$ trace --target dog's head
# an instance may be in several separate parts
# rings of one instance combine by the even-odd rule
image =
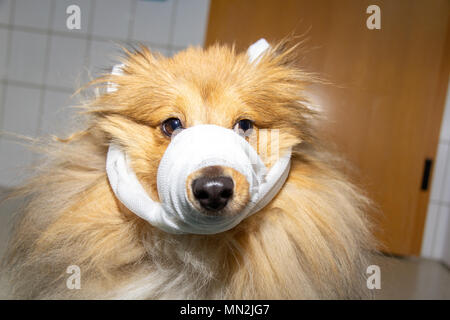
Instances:
[[[126,54],[121,75],[107,75],[94,82],[106,85],[114,82],[115,90],[101,95],[92,103],[90,111],[96,115],[95,124],[114,142],[124,148],[138,179],[153,199],[158,200],[157,183],[157,174],[159,163],[172,139],[180,130],[202,124],[212,124],[234,130],[246,139],[258,153],[266,166],[270,168],[285,149],[294,148],[302,142],[308,142],[311,138],[309,120],[314,113],[305,106],[303,93],[305,84],[313,79],[311,75],[295,67],[295,47],[288,47],[284,42],[265,51],[256,62],[251,62],[245,53],[237,54],[233,48],[215,45],[205,50],[198,48],[190,48],[170,58],[151,53],[146,47]],[[198,210],[208,215],[235,215],[245,207],[250,199],[249,192],[249,183],[244,175],[230,167],[213,165],[202,168],[190,174],[186,182],[186,194]]]

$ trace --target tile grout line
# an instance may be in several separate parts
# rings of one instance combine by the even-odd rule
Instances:
[[[48,71],[50,63],[50,53],[52,45],[53,36],[51,27],[53,24],[55,13],[56,0],[51,0],[50,11],[50,17],[48,23],[49,28],[47,34],[46,33],[47,41],[45,51],[46,55],[45,57],[43,70],[44,70],[42,77],[42,86],[40,89],[40,99],[38,109],[39,115],[37,121],[37,129],[36,136],[39,136],[42,132],[42,128],[43,116],[45,105],[44,107],[45,94],[47,90],[47,79],[49,71]]]
[[[134,46],[134,42],[133,37],[135,25],[135,20],[134,18],[136,14],[137,8],[137,1],[139,0],[134,0],[131,2],[130,11],[130,18],[128,26],[127,35],[127,39],[125,43],[125,47],[129,48]],[[117,54],[117,57],[124,53],[121,53],[123,52]],[[119,63],[117,61],[113,61],[117,63]],[[111,71],[112,73],[112,68]]]
[[[52,85],[46,85],[30,82],[26,82],[18,80],[8,79],[2,79],[0,81],[2,84],[31,89],[36,89],[40,90],[44,88],[50,90],[60,92],[68,93],[72,93],[73,89],[66,87],[60,87]]]
[[[87,40],[84,58],[84,68],[87,72],[87,73],[90,78],[90,69],[89,71],[90,63],[90,55],[92,46],[93,36],[94,13],[96,9],[96,1],[92,1],[88,18],[88,23],[86,35],[86,42]]]
[[[83,65],[82,67],[83,71],[79,72],[78,75],[79,82],[83,82],[90,81],[92,77],[90,67],[91,53],[92,45],[94,37],[93,32],[96,6],[97,2],[95,1],[91,1],[91,4],[87,22],[87,29],[85,34],[82,39],[86,39],[86,46],[84,55],[83,60]],[[76,93],[76,103],[78,106],[81,102],[81,97],[82,93]],[[78,87],[77,89],[81,88],[81,83],[78,83]],[[71,93],[75,92],[72,88]],[[85,77],[89,78],[83,80]],[[72,98],[75,96],[70,96]],[[73,121],[73,117],[71,120]]]
[[[127,39],[126,39],[128,43],[132,40],[134,32],[135,22],[135,16],[137,8],[137,0],[133,0],[131,3],[130,10],[130,19],[128,25]]]
[[[172,51],[174,50],[173,41],[175,29],[176,19],[176,12],[178,5],[178,0],[174,0],[174,2],[172,8],[170,20],[169,29],[169,36],[167,49],[170,51],[168,55],[172,55]]]
[[[44,29],[26,26],[12,26],[0,23],[0,29],[13,30],[11,29],[24,32],[41,34],[46,35],[49,30],[48,29]],[[73,33],[68,31],[52,30],[52,34],[58,36],[70,38],[83,39],[87,39],[89,35],[85,34]],[[118,38],[96,35],[91,33],[91,38],[95,41],[106,42],[113,41],[118,42],[122,42],[128,40],[127,38]],[[141,42],[145,42],[154,47],[164,49],[168,49],[169,45],[146,40],[132,39],[135,41]],[[173,45],[172,47],[175,49],[181,49],[186,48],[183,46]]]
[[[206,42],[208,29],[209,21],[210,12],[211,6],[211,0],[209,0],[207,1],[206,16],[206,21],[205,23],[203,37],[201,45],[203,49],[204,48],[205,49]]]
[[[8,29],[7,36],[7,49],[5,61],[6,72],[5,73],[5,79],[9,78],[9,70],[10,60],[12,48],[12,42],[13,28]],[[2,85],[3,86],[2,90],[3,90],[0,103],[0,130],[3,130],[4,124],[5,105],[6,101],[7,88],[7,84],[4,80]],[[11,0],[11,5],[9,14],[10,18],[8,22],[13,27],[14,20],[15,6],[15,2]]]

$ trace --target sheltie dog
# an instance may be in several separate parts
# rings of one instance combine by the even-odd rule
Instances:
[[[87,87],[98,91],[83,105],[86,122],[84,127],[67,138],[53,141],[45,146],[47,158],[36,170],[36,175],[15,192],[27,198],[16,225],[4,260],[3,274],[8,280],[11,298],[36,299],[338,299],[367,298],[366,271],[375,248],[368,213],[369,199],[341,173],[335,156],[326,151],[316,133],[317,112],[308,107],[305,95],[308,85],[317,77],[297,66],[296,46],[283,41],[264,52],[257,64],[250,63],[245,53],[237,53],[233,46],[214,45],[206,49],[192,47],[169,58],[153,53],[145,47],[124,51],[122,75],[106,74],[92,81]],[[200,124],[212,124],[226,128],[247,131],[257,137],[262,129],[279,129],[280,148],[292,148],[290,175],[276,197],[262,209],[229,230],[215,234],[171,234],[156,228],[126,208],[115,196],[108,181],[105,164],[109,143],[114,142],[126,150],[137,178],[151,198],[158,202],[157,173],[159,162],[170,142],[170,136],[175,128],[188,128]],[[226,205],[237,211],[248,201],[246,180],[234,179],[234,192]],[[75,289],[67,287],[69,266],[77,266],[80,271],[80,287]],[[269,168],[274,162],[257,150]],[[103,90],[112,83],[118,88],[111,93]]]

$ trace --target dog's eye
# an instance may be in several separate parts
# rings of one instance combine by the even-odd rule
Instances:
[[[246,136],[250,135],[252,131],[253,127],[253,123],[252,121],[247,119],[244,119],[239,121],[235,124],[234,129],[238,134],[242,134]]]
[[[170,119],[166,119],[161,125],[161,129],[164,134],[169,137],[172,136],[173,132],[178,129],[182,129],[182,124],[180,119],[176,118],[168,118]]]

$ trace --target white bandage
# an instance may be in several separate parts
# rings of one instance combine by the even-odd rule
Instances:
[[[139,182],[135,174],[129,165],[125,153],[117,146],[111,143],[107,157],[107,172],[111,187],[118,199],[130,210],[156,227],[171,233],[213,234],[231,229],[244,219],[260,210],[273,199],[283,185],[289,172],[291,151],[287,152],[268,170],[257,153],[244,138],[237,134],[233,130],[214,125],[198,125],[183,130],[174,137],[165,152],[158,167],[157,180],[158,193],[161,203],[155,201],[151,199]],[[197,210],[187,197],[187,179],[190,174],[206,166],[223,166],[232,168],[245,176],[249,185],[250,200],[246,207],[238,214],[233,216],[207,215]]]

